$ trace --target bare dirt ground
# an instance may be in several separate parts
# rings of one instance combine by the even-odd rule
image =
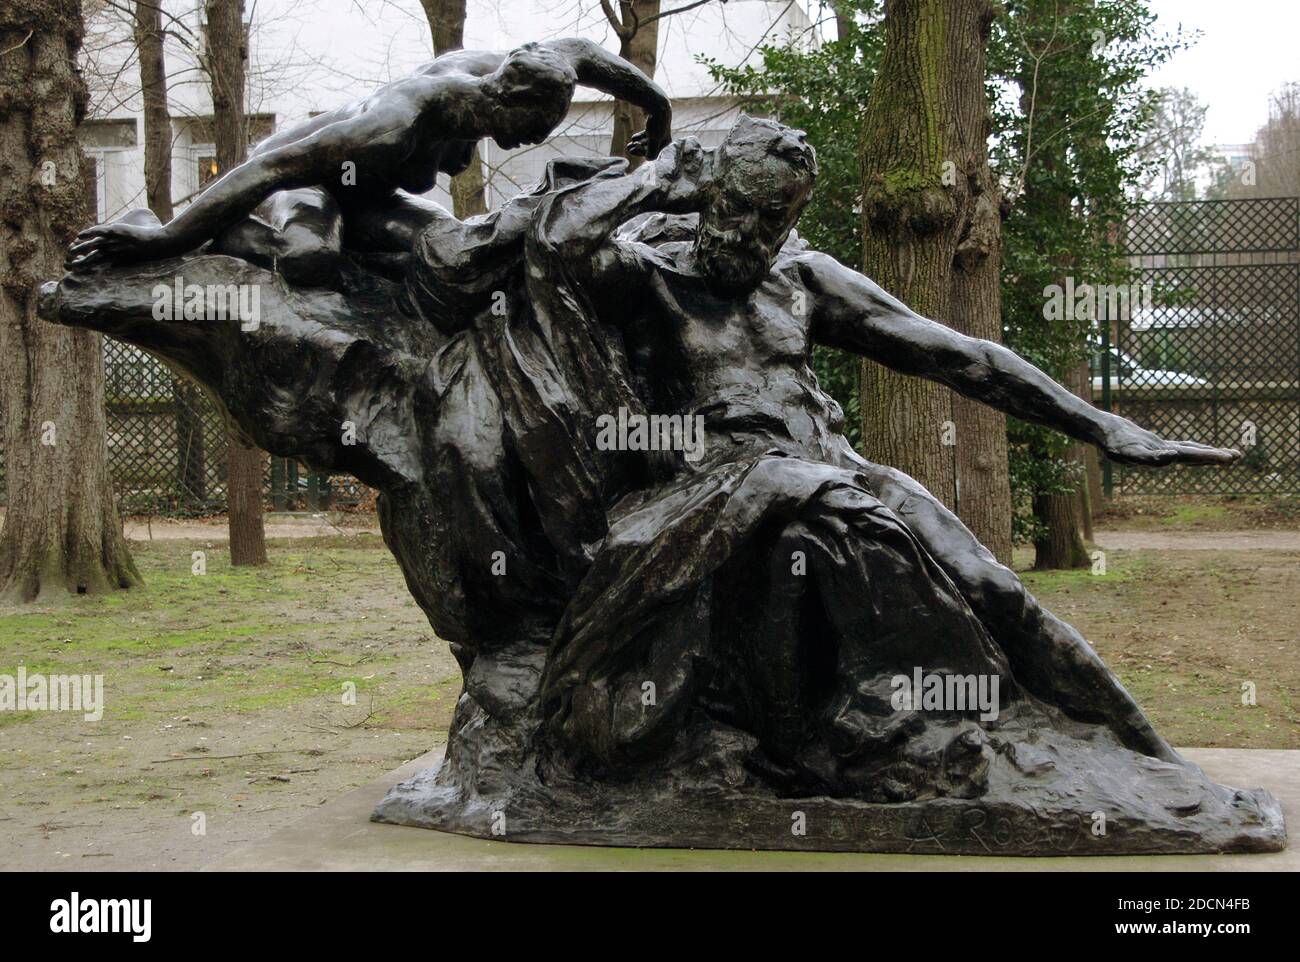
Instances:
[[[145,591],[0,610],[0,672],[103,674],[106,706],[101,721],[86,721],[80,712],[0,712],[0,869],[194,869],[213,860],[236,844],[263,836],[320,804],[389,770],[442,742],[460,684],[459,668],[409,597],[399,571],[377,536],[276,541],[266,570],[230,569],[224,542],[164,539],[131,546],[147,582]],[[206,552],[206,575],[193,574],[193,551]],[[354,704],[345,704],[346,683],[355,686]]]
[[[1300,748],[1300,552],[1226,549],[1170,550],[1107,550],[1106,575],[1093,575],[1089,569],[1065,572],[1020,572],[1024,581],[1049,609],[1079,629],[1137,699],[1158,729],[1172,744],[1199,747]],[[1242,704],[1246,694],[1254,694],[1255,704]]]
[[[1051,610],[1078,628],[1123,681],[1162,733],[1175,745],[1256,748],[1300,748],[1300,497],[1139,497],[1112,502],[1097,521],[1096,544],[1105,554],[1105,575],[1096,575],[1090,570],[1039,573],[1021,570],[1022,579]],[[1028,568],[1033,551],[1018,551],[1016,559]]]
[[[104,674],[106,704],[103,720],[92,723],[75,712],[0,712],[0,869],[194,869],[214,861],[237,845],[255,840],[442,742],[461,680],[455,662],[411,600],[395,564],[365,516],[272,520],[271,564],[263,570],[229,568],[222,521],[146,522],[129,529],[146,590],[18,608],[0,607],[0,672]],[[1241,517],[1234,507],[1221,512],[1176,503],[1110,515],[1097,532],[1107,559],[1106,572],[1022,573],[1047,606],[1081,629],[1173,743],[1200,746],[1300,748],[1300,524],[1264,523],[1227,531],[1218,525]],[[194,551],[205,552],[206,575],[193,574]],[[1253,685],[1256,705],[1242,705],[1242,684]],[[345,682],[356,686],[355,704],[344,704]]]

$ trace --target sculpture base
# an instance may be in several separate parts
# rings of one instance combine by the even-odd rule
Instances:
[[[1061,764],[1061,752],[1048,746],[1049,766],[1028,776],[1010,763],[992,765],[989,792],[977,799],[940,798],[896,804],[873,803],[847,798],[781,798],[760,788],[707,790],[653,783],[544,785],[536,779],[523,779],[504,797],[486,798],[459,784],[445,762],[393,787],[371,815],[375,821],[441,830],[471,836],[521,842],[610,846],[1021,856],[1248,853],[1281,851],[1287,842],[1279,803],[1264,789],[1236,790],[1214,784],[1195,765],[1178,766],[1127,752],[1120,767],[1113,749],[1104,754],[1105,765],[1092,772]]]

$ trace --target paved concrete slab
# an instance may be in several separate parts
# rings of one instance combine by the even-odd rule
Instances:
[[[1265,787],[1281,801],[1293,842],[1285,852],[1255,855],[1143,856],[1029,858],[606,848],[538,845],[483,840],[421,829],[371,823],[368,815],[390,786],[435,763],[441,752],[432,752],[324,806],[308,817],[226,856],[204,869],[218,871],[498,871],[502,870],[603,871],[871,871],[1300,871],[1300,845],[1295,840],[1300,829],[1300,750],[1182,749],[1186,756],[1203,767],[1214,780],[1236,787]]]

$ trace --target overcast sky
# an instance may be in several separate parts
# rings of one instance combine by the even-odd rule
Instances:
[[[1160,26],[1172,33],[1179,25],[1202,33],[1192,49],[1181,51],[1150,79],[1153,86],[1189,87],[1208,108],[1204,139],[1210,143],[1241,143],[1250,141],[1267,116],[1269,94],[1288,81],[1300,81],[1300,0],[1148,0]]]

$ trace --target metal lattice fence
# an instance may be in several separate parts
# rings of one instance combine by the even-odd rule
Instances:
[[[1128,226],[1127,252],[1137,273],[1127,311],[1111,312],[1093,368],[1094,395],[1099,403],[1164,436],[1243,449],[1245,458],[1230,468],[1173,467],[1159,470],[1118,467],[1112,469],[1117,494],[1209,494],[1294,493],[1300,490],[1300,197],[1148,204]]]
[[[108,459],[121,512],[130,515],[199,516],[225,512],[227,502],[227,426],[215,402],[193,382],[172,372],[156,358],[126,343],[104,337],[106,432]],[[294,460],[272,457],[263,476],[267,507],[277,511],[320,511],[368,503],[371,493],[352,476],[315,474]],[[4,459],[0,451],[0,494],[3,498]]]
[[[228,433],[225,422],[215,402],[191,380],[177,375],[152,356],[126,343],[104,338],[108,460],[122,511],[129,514],[190,515],[224,512],[226,503]],[[273,510],[323,510],[354,505],[367,500],[367,489],[349,475],[330,476],[314,473],[290,459],[270,458],[263,478],[268,506]]]

